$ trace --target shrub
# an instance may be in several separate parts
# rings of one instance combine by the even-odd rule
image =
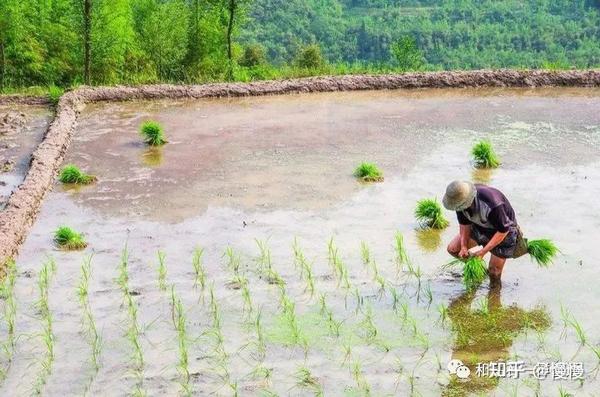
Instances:
[[[146,143],[152,146],[159,146],[164,144],[168,141],[165,140],[163,128],[158,122],[154,121],[146,121],[141,125],[140,133],[144,139]]]
[[[552,241],[547,239],[541,239],[539,240],[534,240],[528,241],[528,252],[533,260],[537,262],[540,267],[548,267],[553,261],[555,257],[560,251]]]
[[[476,167],[481,168],[497,168],[500,164],[500,159],[496,154],[490,142],[486,140],[483,140],[474,145],[472,149],[472,154],[474,163]]]
[[[52,104],[56,106],[57,105],[59,101],[61,96],[64,94],[64,90],[61,88],[53,85],[48,88],[48,94],[47,92],[48,99]]]
[[[249,67],[253,67],[265,64],[266,62],[266,55],[264,47],[258,44],[251,44],[246,47],[242,56],[239,62],[239,66]]]
[[[325,63],[322,55],[320,47],[316,44],[310,44],[300,48],[296,56],[295,63],[298,67],[306,69],[318,69],[322,67]]]
[[[60,226],[54,233],[54,240],[57,245],[61,248],[69,250],[78,250],[87,247],[87,244],[81,234],[76,232],[72,229],[68,227],[64,226]]]
[[[62,169],[59,176],[59,180],[63,183],[68,184],[80,184],[84,185],[94,183],[97,179],[95,176],[89,175],[82,171],[76,166],[72,164],[68,164]]]
[[[443,229],[449,226],[448,220],[444,216],[440,204],[434,199],[422,199],[417,202],[417,206],[415,210],[415,216],[418,222],[429,228],[438,229]]]
[[[382,172],[374,163],[363,162],[356,168],[354,172],[354,176],[366,182],[376,182],[383,181],[384,177]]]

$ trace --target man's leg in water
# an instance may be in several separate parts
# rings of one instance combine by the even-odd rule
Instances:
[[[488,270],[490,281],[495,283],[500,282],[503,269],[504,265],[506,261],[506,258],[502,258],[491,254],[491,258],[490,258]]]

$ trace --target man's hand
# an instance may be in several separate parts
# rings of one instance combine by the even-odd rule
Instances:
[[[478,257],[483,259],[483,258],[487,252],[485,249],[480,249],[482,250],[479,250],[470,254],[471,257]]]
[[[458,254],[460,258],[465,258],[469,256],[469,251],[467,247],[465,246],[466,247],[461,247],[459,254]]]

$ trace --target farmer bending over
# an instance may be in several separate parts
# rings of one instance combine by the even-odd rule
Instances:
[[[449,210],[456,211],[459,224],[459,235],[453,238],[448,247],[448,252],[455,257],[465,258],[469,256],[478,256],[482,258],[489,252],[491,253],[488,271],[491,281],[499,281],[507,258],[513,258],[523,255],[527,249],[520,230],[517,224],[514,211],[510,203],[503,193],[493,187],[464,181],[454,181],[448,185],[443,200],[444,206]],[[471,253],[469,249],[477,246],[482,246],[482,248]]]

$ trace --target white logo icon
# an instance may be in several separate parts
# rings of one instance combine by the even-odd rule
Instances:
[[[469,377],[471,372],[469,368],[468,367],[464,365],[462,361],[457,359],[453,359],[447,364],[447,369],[450,374],[456,374],[457,377],[461,379],[465,379]]]

